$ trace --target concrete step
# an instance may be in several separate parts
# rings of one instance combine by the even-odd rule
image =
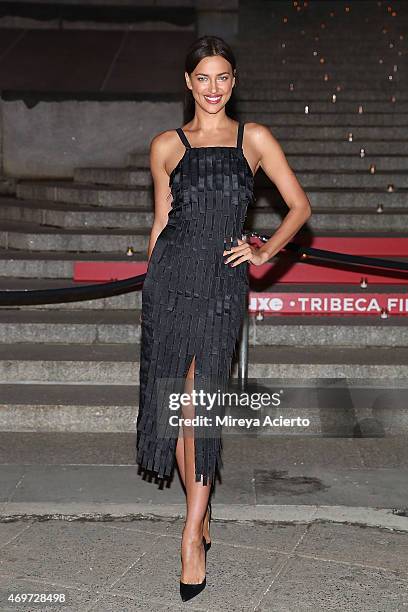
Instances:
[[[370,209],[347,209],[346,207],[340,210],[331,211],[332,207],[330,198],[326,198],[325,211],[314,212],[312,216],[304,227],[316,232],[328,231],[332,230],[339,231],[353,231],[353,229],[359,232],[375,232],[376,230],[385,232],[398,231],[404,226],[404,219],[408,217],[408,213],[401,209],[389,210],[385,209],[381,214],[376,211],[378,203],[373,201]],[[276,230],[282,220],[282,214],[269,210],[263,213],[250,209],[248,213],[248,217],[245,227],[251,229],[270,235]]]
[[[146,252],[148,247],[150,228],[135,227],[131,229],[112,228],[108,229],[89,228],[85,229],[65,228],[51,228],[24,221],[12,221],[2,220],[0,226],[0,246],[4,249],[26,249],[32,252],[46,249],[52,251],[98,252],[125,253],[129,245],[139,252]]]
[[[37,383],[59,385],[126,385],[130,386],[139,384],[140,346],[137,342],[129,344],[99,343],[52,343],[19,342],[0,344],[0,383],[26,384]],[[312,345],[307,348],[295,346],[249,346],[248,378],[317,379],[357,379],[373,383],[390,380],[396,380],[401,384],[403,380],[408,380],[408,351],[407,347],[344,347],[328,346],[323,349]],[[234,356],[231,375],[234,379],[238,377],[238,353]]]
[[[358,347],[382,346],[387,347],[405,347],[408,341],[408,323],[406,317],[394,315],[386,319],[376,316],[366,315],[349,317],[333,316],[314,316],[276,315],[266,316],[260,322],[251,314],[249,330],[249,340],[251,345],[285,346]],[[29,311],[5,308],[0,310],[0,342],[5,343],[16,342],[51,343],[75,343],[82,344],[97,343],[126,344],[138,342],[140,338],[140,311],[78,310]]]
[[[292,79],[289,71],[285,81],[278,83],[271,78],[265,78],[262,88],[256,88],[254,83],[248,86],[243,82],[237,103],[241,101],[252,102],[255,110],[258,103],[269,102],[269,110],[273,110],[275,102],[283,102],[303,104],[303,109],[305,104],[322,103],[332,103],[333,94],[336,94],[336,100],[347,101],[354,104],[357,112],[360,104],[364,106],[370,102],[381,102],[389,105],[389,111],[392,112],[396,104],[405,102],[404,89],[400,88],[396,82],[388,82],[385,87],[375,87],[368,86],[363,90],[349,86],[348,82],[340,82],[336,79],[324,82],[324,71],[321,72],[322,83],[314,83],[314,87],[299,83],[297,79]],[[272,81],[273,86],[269,85]]]
[[[16,181],[15,179],[11,177],[7,177],[1,174],[0,177],[0,195],[6,194],[4,195],[12,194],[15,192],[16,186]]]
[[[328,115],[335,114],[342,116],[346,114],[352,115],[358,112],[360,105],[363,107],[363,114],[371,113],[388,116],[390,113],[403,119],[408,111],[408,103],[403,99],[397,98],[393,103],[389,97],[382,100],[348,100],[349,92],[345,93],[343,91],[337,92],[334,85],[332,91],[326,91],[324,99],[318,100],[315,95],[309,106],[311,111]],[[237,101],[237,111],[239,114],[247,112],[252,112],[255,108],[257,112],[274,113],[304,113],[304,108],[307,103],[307,98],[298,99],[276,100],[271,105],[271,101],[261,100],[247,100],[240,96]],[[333,102],[333,93],[336,97]],[[328,85],[333,85],[330,80]]]
[[[354,127],[356,129],[365,128],[378,129],[383,131],[388,128],[392,128],[395,130],[404,130],[408,124],[407,113],[371,113],[364,112],[360,115],[357,108],[354,113],[325,113],[314,110],[313,101],[308,102],[306,97],[306,101],[303,105],[303,111],[288,113],[278,113],[274,111],[259,111],[256,107],[250,111],[241,113],[242,119],[246,121],[255,121],[260,123],[284,125],[289,127],[301,125],[321,128],[342,128],[346,125],[351,131]],[[305,114],[304,109],[307,104],[309,112]]]
[[[366,13],[359,22],[353,22],[349,17],[345,20],[341,21],[341,14],[337,13],[335,16],[339,29],[338,33],[332,27],[330,32],[324,32],[322,27],[320,32],[316,32],[310,24],[298,21],[287,22],[284,27],[285,36],[279,39],[274,34],[282,35],[282,20],[275,12],[263,14],[264,2],[261,7],[257,7],[252,15],[245,15],[245,25],[258,26],[264,25],[267,32],[265,37],[261,35],[255,49],[253,43],[253,33],[245,29],[237,47],[240,57],[255,62],[258,51],[260,60],[267,60],[268,54],[275,61],[280,57],[298,53],[297,57],[302,58],[305,62],[305,50],[332,51],[333,56],[345,63],[352,53],[358,53],[368,63],[373,60],[369,52],[378,46],[378,36],[376,28],[378,27],[382,34],[390,33],[388,37],[384,37],[384,50],[390,41],[394,41],[394,49],[403,46],[397,41],[404,41],[404,36],[391,26],[385,30],[384,11],[377,19],[371,13],[365,26],[365,38],[361,36],[362,21],[368,17]],[[308,18],[318,21],[319,17],[316,14]],[[406,23],[406,16],[402,15],[401,23]],[[277,7],[277,2],[269,2],[270,6]],[[269,52],[275,50],[275,56]],[[281,14],[282,18],[289,15]],[[285,42],[291,43],[284,47]],[[375,4],[369,0],[369,5]],[[251,10],[255,0],[251,3]],[[280,6],[285,6],[284,1]],[[326,2],[325,7],[330,3]]]
[[[367,41],[367,45],[352,45],[352,53],[344,53],[344,40],[338,43],[339,48],[336,47],[335,40],[331,39],[330,43],[321,40],[313,42],[310,38],[306,39],[299,44],[286,38],[285,33],[285,40],[281,44],[276,46],[268,65],[267,48],[260,50],[259,64],[256,63],[256,55],[253,49],[244,53],[242,47],[237,55],[240,59],[240,77],[256,79],[265,75],[272,76],[278,81],[285,78],[285,66],[294,76],[307,82],[306,77],[317,78],[326,70],[332,77],[342,81],[348,78],[351,85],[366,82],[371,86],[385,74],[392,74],[404,80],[405,76],[403,68],[404,47],[402,43],[399,48],[390,53],[374,39]],[[350,70],[350,66],[347,62],[352,60],[352,55],[358,55],[359,62],[355,61],[355,72]],[[322,64],[319,59],[325,59]],[[370,84],[370,77],[373,79]]]
[[[297,90],[313,91],[315,97],[320,94],[326,94],[330,85],[335,87],[340,86],[342,91],[353,90],[354,94],[360,93],[361,98],[364,99],[366,90],[377,92],[382,98],[392,89],[391,93],[397,92],[403,92],[407,84],[407,79],[404,70],[404,58],[388,62],[386,67],[378,65],[378,69],[373,71],[369,70],[368,74],[360,76],[352,76],[345,70],[338,69],[335,61],[325,62],[324,67],[318,65],[314,68],[310,68],[310,63],[300,62],[298,66],[294,69],[293,65],[298,61],[295,56],[282,58],[286,60],[283,65],[282,61],[275,71],[273,65],[263,70],[256,70],[246,76],[240,74],[246,88],[251,87],[258,89],[273,82],[277,90],[285,90],[290,82],[294,83]],[[324,73],[333,75],[331,81],[324,79]],[[397,73],[393,69],[393,65],[397,65]],[[298,73],[303,69],[303,74]]]
[[[52,512],[58,513],[58,519],[63,508],[72,518],[72,492],[76,491],[83,505],[76,508],[75,517],[79,518],[79,509],[84,519],[89,511],[89,504],[97,499],[101,490],[105,502],[134,504],[147,489],[146,501],[156,503],[156,510],[163,506],[163,490],[135,476],[135,431],[121,434],[109,433],[19,432],[1,432],[0,437],[0,457],[3,479],[15,486],[23,474],[24,484],[16,494],[23,495],[26,505],[24,511],[33,518],[30,501],[45,501],[41,509],[44,517],[49,519]],[[320,478],[322,482],[333,482],[333,477],[341,476],[341,486],[346,478],[362,469],[372,479],[374,490],[378,491],[378,474],[382,470],[382,482],[387,481],[394,467],[401,471],[400,485],[407,466],[407,436],[379,440],[359,437],[331,439],[299,436],[288,436],[283,433],[272,440],[256,435],[242,435],[225,438],[224,458],[241,482],[248,478],[248,491],[253,471],[265,462],[266,468],[278,465],[282,469],[299,466],[319,477],[314,470],[333,470],[332,479]],[[225,519],[234,520],[228,515],[237,500],[242,501],[242,487],[227,492],[224,487]],[[396,482],[393,478],[389,489],[381,489],[385,503],[374,504],[368,491],[364,504],[373,508],[372,512],[378,515],[378,507],[391,508],[390,500],[386,496]],[[2,508],[3,524],[7,514],[9,519],[23,509],[14,495],[12,501]],[[133,499],[129,499],[129,474],[122,474],[122,486],[118,488],[116,478],[127,469],[142,488],[132,487]],[[272,504],[268,514],[247,516],[249,506],[245,505],[237,519],[257,518],[271,520]],[[174,506],[174,517],[181,511],[184,494],[180,486],[179,493],[179,506]],[[352,505],[356,506],[355,494],[360,484],[353,479],[353,493],[350,489]],[[59,481],[58,498],[50,488],[50,478],[55,485]],[[256,486],[259,494],[263,476],[262,472],[256,476]],[[288,506],[280,506],[284,516],[279,515],[279,521],[287,518]],[[338,506],[340,520],[345,521],[344,506]],[[114,489],[106,486],[106,476],[116,483]],[[310,505],[310,489],[305,489],[305,503]],[[316,515],[316,509],[309,506],[308,520]],[[407,532],[406,520],[401,516],[400,528]],[[95,518],[101,519],[101,504],[93,509],[99,514]],[[299,490],[292,489],[297,498],[290,502],[298,504]],[[129,520],[131,507],[127,506],[124,511]],[[28,488],[31,494],[29,499],[25,496]],[[147,506],[137,508],[146,513]],[[389,533],[390,541],[397,534]],[[215,493],[219,502],[220,489]],[[370,541],[371,530],[365,535]],[[68,473],[70,486],[65,483]],[[221,507],[218,502],[217,519]],[[387,526],[398,529],[397,524]],[[359,480],[365,476],[360,471]],[[37,505],[36,520],[40,510]],[[378,545],[385,545],[382,538]],[[237,456],[245,460],[236,461]],[[172,487],[166,493],[171,495]],[[240,468],[241,474],[235,472]]]
[[[362,82],[368,82],[372,79],[381,78],[385,72],[398,76],[403,80],[405,77],[403,67],[403,59],[399,60],[398,52],[392,57],[388,57],[380,64],[380,54],[374,58],[370,54],[377,41],[373,40],[367,48],[361,47],[354,50],[360,54],[361,62],[351,71],[344,54],[336,54],[332,47],[321,42],[317,48],[312,45],[305,45],[296,49],[290,44],[284,49],[284,53],[277,53],[272,57],[270,62],[261,56],[258,64],[253,57],[241,56],[240,75],[242,79],[256,79],[266,75],[279,81],[288,76],[285,69],[290,69],[290,73],[297,78],[319,78],[324,68],[339,80],[343,80],[348,77],[351,84]],[[320,58],[324,58],[324,67],[320,63]]]
[[[36,225],[66,228],[128,228],[137,222],[143,227],[147,228],[151,227],[153,220],[153,203],[146,207],[131,208],[108,206],[87,206],[76,204],[43,200],[30,200],[1,197],[0,202],[0,219],[12,221],[22,221]]]
[[[74,171],[74,181],[80,183],[104,184],[117,185],[126,185],[138,187],[140,186],[149,187],[151,184],[151,178],[150,174],[139,168],[130,166],[132,167],[120,168],[76,168]]]
[[[301,155],[307,157],[321,155],[331,158],[337,158],[341,156],[356,158],[360,158],[360,151],[363,147],[366,152],[366,159],[370,157],[380,156],[385,160],[397,158],[400,156],[405,157],[408,152],[408,140],[394,139],[380,140],[365,138],[360,138],[360,128],[357,134],[353,131],[353,140],[350,142],[347,135],[336,139],[315,139],[315,140],[303,138],[291,139],[285,137],[280,139],[279,141],[286,155]]]
[[[307,172],[320,172],[324,174],[332,172],[337,173],[345,173],[355,172],[362,173],[370,171],[370,167],[373,163],[376,168],[376,173],[390,172],[394,172],[397,176],[406,169],[407,161],[406,163],[407,155],[403,154],[399,155],[395,154],[382,155],[375,153],[369,144],[363,146],[364,152],[364,156],[360,157],[360,149],[357,154],[351,152],[345,155],[321,153],[319,154],[295,154],[286,152],[285,154],[289,164],[296,174],[303,174]]]
[[[319,171],[324,174],[334,171],[338,173],[348,173],[352,171],[369,172],[370,164],[375,164],[378,175],[385,171],[398,173],[404,171],[406,167],[406,155],[394,156],[393,157],[376,155],[371,151],[371,155],[366,154],[362,159],[359,155],[334,155],[329,158],[325,155],[297,155],[287,154],[288,161],[296,175],[304,175],[306,171],[315,172]],[[74,179],[84,183],[105,184],[131,186],[150,186],[152,182],[150,169],[127,167],[129,168],[84,168],[75,170]],[[304,180],[310,180],[306,175]]]
[[[31,202],[11,200],[7,203],[2,199],[3,205],[0,209],[0,243],[3,248],[28,249],[32,251],[48,249],[54,251],[73,251],[100,252],[102,248],[114,252],[123,252],[123,245],[131,245],[139,252],[147,253],[147,244],[142,238],[141,232],[148,237],[154,218],[154,213],[150,210],[134,212],[119,208],[101,208],[97,210],[88,208],[42,202]],[[319,231],[331,229],[345,230],[375,231],[381,229],[399,229],[398,217],[406,215],[405,198],[405,190],[388,193],[381,190],[359,193],[322,189],[305,191],[312,205],[313,215],[307,225]],[[245,229],[271,228],[276,227],[280,222],[283,213],[287,208],[283,199],[276,192],[275,187],[256,190],[256,205],[248,207]],[[108,239],[101,242],[100,236],[108,233]],[[372,219],[373,215],[381,216],[381,219]],[[384,210],[378,212],[379,203]]]
[[[372,158],[354,158],[352,167],[348,165],[348,160],[333,160],[329,164],[321,160],[321,167],[315,165],[315,160],[309,162],[309,169],[305,168],[301,162],[296,166],[288,156],[288,161],[296,172],[296,176],[305,190],[315,187],[340,188],[372,188],[381,187],[385,189],[390,182],[397,188],[408,187],[408,180],[402,161],[399,169],[390,162],[386,165]],[[23,200],[60,202],[97,207],[115,207],[144,210],[148,206],[153,207],[153,192],[152,185],[148,190],[144,187],[132,187],[128,185],[123,185],[115,191],[112,187],[107,185],[103,187],[90,184],[81,184],[70,181],[65,181],[62,187],[55,188],[55,183],[51,181],[22,181],[17,185],[16,197]],[[256,186],[271,185],[271,180],[263,172],[259,171],[256,176]],[[146,174],[146,181],[151,179],[150,169],[145,168],[138,172]],[[369,172],[371,164],[375,166],[374,173]]]
[[[135,252],[130,258],[124,253],[65,252],[40,250],[35,252],[24,250],[4,249],[0,249],[0,277],[15,277],[31,279],[34,278],[47,278],[66,279],[70,282],[73,276],[74,271],[73,266],[75,261],[99,261],[97,262],[110,261],[126,262],[133,261],[147,261],[146,252],[140,253]]]
[[[27,305],[21,306],[25,310],[102,310],[129,310],[140,309],[142,304],[142,294],[140,289],[124,294],[110,297],[63,303]],[[22,291],[55,289],[73,287],[81,287],[85,283],[64,279],[50,279],[0,278],[0,292],[9,291]],[[319,284],[302,284],[275,283],[267,286],[263,285],[262,292],[284,293],[289,296],[293,293],[305,293],[311,296],[329,291],[327,285]],[[370,293],[378,293],[386,295],[395,293],[403,295],[406,291],[406,285],[402,284],[370,284],[369,289]],[[368,289],[353,285],[336,284],[334,292],[344,294],[358,294],[364,297]],[[250,291],[250,299],[258,294],[255,285]],[[10,306],[0,306],[0,309],[10,309]]]
[[[370,70],[374,70],[380,57],[387,59],[386,49],[393,48],[395,52],[387,52],[390,57],[398,55],[398,50],[404,49],[404,35],[389,23],[384,33],[384,13],[378,21],[371,19],[371,12],[368,26],[347,21],[347,29],[339,32],[334,31],[338,24],[342,25],[341,19],[336,14],[336,22],[332,18],[330,30],[315,32],[311,24],[301,23],[301,18],[297,21],[287,22],[283,27],[280,18],[276,19],[274,15],[267,15],[268,21],[266,25],[271,34],[279,33],[280,37],[272,36],[265,39],[261,38],[256,48],[250,45],[251,37],[245,36],[240,37],[237,47],[237,54],[244,65],[255,67],[258,50],[261,66],[267,64],[268,53],[275,49],[275,54],[270,54],[271,61],[277,64],[281,58],[295,57],[310,69],[319,63],[319,58],[324,56],[326,64],[332,62],[334,57],[341,68],[347,67],[347,61],[356,53],[361,61],[356,67],[356,71],[361,71],[366,64]],[[379,46],[377,27],[381,29],[383,36],[383,45]],[[374,58],[372,54],[373,48],[384,51],[384,55],[379,52]],[[320,19],[316,14],[311,17],[316,25]],[[256,12],[258,22],[262,21],[262,12]],[[365,38],[361,38],[361,27],[365,28]],[[316,60],[309,61],[309,55]],[[394,47],[388,46],[392,40]],[[374,4],[369,0],[366,4]],[[324,25],[329,25],[327,20]],[[404,14],[402,21],[406,19]]]
[[[113,311],[118,310],[122,311],[140,309],[142,305],[142,293],[140,289],[124,294],[110,297],[71,302],[48,304],[25,305],[21,307],[24,311],[37,310],[45,311],[52,310],[64,311],[69,310],[75,311],[90,310]],[[0,278],[0,292],[9,291],[22,291],[55,289],[73,287],[80,287],[85,284],[81,282],[75,282],[69,279],[34,278],[30,279],[22,278]],[[331,292],[327,285],[321,284],[304,284],[272,283],[274,284],[262,287],[262,292],[284,293],[289,296],[293,293],[305,293],[311,296],[322,293]],[[392,284],[382,285],[370,284],[369,289],[370,293],[391,294],[400,294],[402,298],[406,292],[406,284]],[[334,292],[344,294],[358,294],[364,297],[368,290],[354,285],[335,284]],[[257,293],[256,287],[252,287],[250,293],[250,297],[256,297]],[[0,306],[0,310],[5,309],[19,309],[19,307]],[[86,284],[94,284],[90,282]]]
[[[70,284],[74,273],[74,263],[78,261],[95,262],[147,262],[147,251],[135,251],[132,256],[128,256],[123,252],[118,253],[102,252],[69,252],[41,250],[37,251],[17,250],[11,249],[0,249],[0,277],[10,278],[33,279],[39,278],[44,279],[65,279]],[[321,234],[333,236],[346,235],[344,231],[338,232],[330,230]],[[257,228],[258,232],[270,235],[270,229]],[[379,232],[377,223],[375,235],[382,235],[387,236],[389,232]],[[394,235],[405,237],[399,227],[395,230]],[[358,235],[365,236],[371,236],[375,232],[369,231],[363,232]],[[356,230],[351,223],[351,230],[356,236]],[[134,275],[130,272],[129,276]]]
[[[261,78],[255,78],[251,81],[245,80],[240,94],[242,98],[257,100],[264,100],[279,95],[284,99],[292,95],[290,99],[302,99],[311,103],[315,100],[323,101],[331,99],[333,93],[347,93],[346,99],[356,99],[361,103],[370,99],[388,100],[392,103],[392,96],[405,100],[404,91],[406,87],[406,82],[401,80],[396,74],[390,82],[387,71],[373,81],[350,82],[350,78],[338,79],[334,77],[331,82],[324,80],[324,73],[329,71],[335,74],[335,66],[331,70],[327,67],[319,70],[319,77],[302,79],[293,76],[289,70],[285,78],[275,80],[272,76],[265,76]]]
[[[305,119],[297,122],[297,125],[288,125],[281,122],[280,117],[272,123],[271,121],[261,115],[253,113],[251,118],[242,117],[242,121],[254,121],[267,125],[279,142],[283,139],[307,139],[316,138],[317,140],[328,139],[336,139],[348,142],[350,132],[354,139],[363,142],[361,146],[365,146],[369,140],[377,140],[382,138],[385,141],[396,140],[400,140],[405,127],[387,127],[386,129],[379,126],[366,126],[362,121],[360,125],[351,126],[346,123],[338,126],[332,126],[308,125],[307,121],[308,115],[305,115]]]
[[[393,185],[393,191],[381,188],[330,188],[311,187],[304,190],[311,203],[313,214],[308,223],[312,221],[315,213],[330,212],[337,215],[336,219],[341,223],[339,219],[346,211],[353,210],[357,213],[376,212],[378,205],[382,205],[384,211],[399,209],[402,213],[406,208],[406,189],[397,189],[393,183],[388,183]],[[284,201],[273,185],[269,187],[256,187],[256,204],[248,209],[258,211],[263,208],[280,207],[286,208]]]
[[[394,52],[387,51],[386,46],[378,45],[378,39],[368,39],[365,44],[359,44],[351,40],[350,53],[345,53],[344,40],[336,42],[333,37],[330,42],[323,39],[313,41],[310,33],[302,42],[290,40],[290,33],[285,31],[284,40],[282,36],[278,45],[271,49],[261,40],[259,46],[259,65],[257,61],[257,56],[253,48],[249,49],[240,44],[236,47],[240,65],[240,75],[251,76],[255,78],[264,74],[272,75],[278,79],[285,78],[285,65],[296,77],[317,76],[327,68],[333,78],[337,78],[343,80],[348,77],[352,85],[360,79],[369,83],[368,77],[381,77],[384,73],[399,74],[404,78],[403,69],[404,44],[394,45]],[[360,61],[356,61],[355,72],[350,70],[350,66],[347,62],[352,61],[357,54]],[[323,66],[319,61],[324,58]],[[393,70],[396,63],[397,71]]]
[[[370,19],[371,26],[365,26],[365,39],[361,39],[361,25],[354,24],[355,32],[352,25],[347,21],[347,40],[342,36],[337,37],[333,29],[328,33],[314,33],[312,29],[295,27],[290,27],[288,22],[284,27],[285,34],[279,38],[270,36],[267,40],[261,38],[256,48],[248,42],[248,38],[243,36],[239,39],[237,47],[237,55],[246,67],[256,68],[258,53],[261,68],[267,66],[268,58],[277,66],[282,59],[295,58],[300,64],[312,69],[318,64],[321,57],[325,58],[325,64],[339,65],[341,69],[347,69],[347,62],[353,55],[357,55],[361,61],[356,67],[356,71],[362,71],[366,65],[369,71],[374,71],[381,57],[385,68],[387,59],[392,59],[396,56],[401,57],[397,52],[404,49],[404,35],[390,28],[384,32],[384,16],[378,22]],[[384,36],[383,45],[379,46],[377,31],[370,28],[378,25],[382,30],[382,34],[389,33],[388,37]],[[269,16],[267,26],[272,34],[278,23]],[[280,23],[276,31],[281,35],[283,30]],[[373,57],[373,49],[377,49],[377,54]],[[387,49],[394,49],[394,52],[388,52]],[[393,41],[394,47],[388,46]],[[257,17],[261,20],[260,12]],[[311,57],[316,60],[308,61]],[[355,75],[349,71],[350,76]]]
[[[351,317],[321,316],[312,317],[271,315],[260,321],[254,316],[250,317],[249,337],[251,345],[286,346],[302,346],[306,347],[315,346],[325,347],[325,352],[328,347],[374,347],[403,346],[402,339],[408,332],[407,318],[403,316],[396,316],[385,319],[374,316],[355,316]]]
[[[105,385],[116,386],[127,385],[139,385],[139,373],[140,345],[136,343],[129,344],[73,343],[69,344],[48,342],[42,343],[22,342],[11,344],[0,344],[0,384],[10,383],[23,385],[35,383],[58,385],[85,385],[92,386]]]
[[[380,167],[374,162],[363,160],[359,170],[347,169],[342,169],[340,165],[335,169],[325,171],[319,169],[307,171],[301,170],[296,171],[296,177],[304,189],[309,189],[313,187],[342,189],[381,188],[386,189],[388,184],[392,184],[397,188],[408,188],[408,176],[406,171],[402,170],[387,170]],[[260,179],[257,183],[263,185],[272,183],[266,175]],[[372,162],[376,167],[373,175],[369,169]]]
[[[279,142],[292,166],[294,159],[299,163],[296,157],[300,157],[304,161],[313,159],[313,156],[322,156],[327,159],[328,163],[331,163],[331,159],[339,159],[341,155],[348,160],[360,159],[360,152],[361,148],[365,148],[366,152],[366,159],[380,156],[384,163],[393,163],[389,160],[395,160],[396,164],[399,164],[399,157],[404,158],[408,153],[408,140],[389,139],[385,140],[365,139],[361,139],[355,134],[352,142],[349,141],[344,135],[340,138],[334,139],[289,139],[285,137],[280,138]],[[131,153],[127,156],[129,165],[148,170],[150,170],[149,159],[148,154],[142,153]],[[253,106],[253,102],[249,103]]]
[[[104,344],[131,344],[139,341],[140,331],[140,310],[128,311],[75,310],[31,311],[1,308],[0,313],[0,342],[60,343],[64,344],[68,343],[89,344],[93,343]]]
[[[138,388],[134,386],[122,385],[55,385],[49,384],[45,385],[32,383],[27,385],[0,384],[0,389],[2,393],[0,404],[2,416],[0,423],[0,431],[21,431],[44,432],[48,431],[71,432],[102,432],[135,431],[138,411]]]
[[[154,218],[153,205],[131,209],[119,207],[97,207],[89,208],[78,205],[40,201],[8,200],[7,205],[2,198],[3,205],[0,209],[0,219],[29,221],[40,225],[68,228],[128,228],[138,221],[142,227],[150,228]],[[334,187],[302,186],[312,205],[313,217],[309,222],[322,224],[317,214],[330,212],[334,214],[343,215],[346,209],[354,209],[358,213],[375,212],[380,203],[385,211],[395,209],[403,212],[406,208],[406,199],[407,189],[387,180],[385,185],[365,187]],[[262,170],[258,170],[259,181],[255,187],[255,202],[248,207],[248,214],[250,210],[256,216],[260,209],[273,207],[269,212],[273,214],[273,208],[281,206],[286,207],[285,202],[278,192],[275,185],[268,179],[261,180]],[[392,190],[388,191],[388,185],[392,185]],[[325,222],[321,227],[327,227]]]
[[[315,85],[315,87],[299,86],[297,80],[292,80],[290,71],[285,82],[279,85],[270,79],[263,83],[262,88],[256,89],[252,87],[247,87],[245,81],[240,85],[240,90],[237,94],[237,104],[241,101],[256,103],[267,101],[272,104],[278,102],[287,101],[288,103],[308,101],[318,103],[330,102],[334,92],[337,97],[349,102],[353,102],[358,105],[370,102],[378,102],[389,103],[392,110],[394,104],[407,102],[404,91],[400,91],[396,83],[389,83],[386,92],[369,86],[362,92],[348,86],[348,83],[340,83],[334,78],[326,82],[324,86]],[[323,79],[325,71],[322,70],[321,74]],[[395,96],[395,102],[391,99]]]
[[[71,180],[59,181],[20,180],[16,189],[16,196],[23,199],[57,201],[87,205],[100,206],[116,206],[137,208],[139,206],[145,206],[151,203],[152,199],[151,190],[141,187],[135,188],[111,186],[98,187],[91,184],[77,183]]]
[[[0,220],[0,247],[6,250],[27,250],[33,253],[47,251],[60,252],[83,252],[87,258],[89,253],[121,254],[125,255],[129,246],[133,247],[134,251],[145,254],[147,251],[153,214],[151,214],[151,220],[147,227],[137,226],[137,215],[133,216],[133,227],[121,228],[88,227],[87,229],[77,228],[51,228],[24,221]],[[324,210],[316,210],[305,226],[316,232],[335,230],[340,231],[378,232],[383,231],[399,231],[408,223],[408,211],[397,209],[385,209],[381,214],[377,212],[378,202],[384,203],[384,198],[372,200],[369,208],[333,209],[330,198],[326,199]],[[282,221],[282,210],[263,208],[249,208],[244,228],[272,234]],[[144,219],[149,215],[145,212]]]
[[[377,154],[399,153],[405,154],[407,146],[407,141],[403,141],[401,137],[405,130],[405,126],[397,127],[366,126],[364,121],[352,126],[347,123],[338,126],[324,125],[315,125],[308,121],[310,115],[299,115],[294,125],[289,125],[281,120],[282,115],[278,113],[276,119],[257,113],[254,108],[249,115],[240,114],[240,120],[246,122],[257,122],[267,126],[271,132],[278,140],[285,152],[294,152],[299,151],[341,154],[353,153],[358,155],[361,147],[368,148],[372,143]],[[148,163],[145,154],[135,154],[129,153],[128,162],[136,165],[141,163],[148,169]],[[42,199],[42,197],[26,196],[35,199]],[[350,132],[353,140],[349,141]],[[382,145],[378,142],[382,140]]]
[[[134,166],[140,168],[150,169],[150,163],[149,154],[147,150],[145,152],[129,152],[127,157],[127,161],[130,166]],[[148,143],[146,143],[146,149],[147,149]]]
[[[246,407],[231,407],[227,413],[234,417],[250,418],[279,417],[309,419],[309,426],[286,428],[287,435],[338,437],[384,437],[408,434],[408,422],[405,402],[406,386],[395,387],[383,382],[372,382],[341,379],[328,381],[314,380],[292,380],[276,378],[265,381],[261,379],[252,388],[255,393],[275,393],[281,383],[282,404],[278,407],[264,407],[262,412]],[[132,385],[46,385],[33,383],[24,385],[0,384],[1,398],[0,407],[2,415],[0,431],[63,432],[135,432],[138,412],[139,388]],[[282,431],[266,426],[262,429],[262,435],[282,435]],[[240,389],[232,384],[231,389],[239,393]],[[227,425],[224,434],[230,429]]]

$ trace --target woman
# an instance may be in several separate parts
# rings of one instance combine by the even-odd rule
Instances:
[[[194,104],[194,116],[184,127],[159,133],[151,142],[150,160],[154,186],[155,213],[148,250],[149,263],[142,294],[142,315],[139,412],[137,422],[137,463],[163,478],[171,474],[175,457],[187,498],[187,514],[182,536],[180,593],[184,601],[198,594],[206,585],[205,571],[206,555],[210,545],[209,523],[210,513],[209,497],[216,471],[222,464],[221,455],[222,441],[218,425],[203,425],[201,418],[209,415],[208,406],[195,404],[191,395],[193,389],[223,389],[229,378],[233,354],[247,303],[248,286],[247,269],[249,263],[260,265],[268,261],[288,243],[311,214],[309,201],[288,164],[280,146],[267,127],[260,124],[235,122],[224,111],[236,83],[236,62],[230,47],[219,37],[203,36],[189,48],[185,63],[185,78],[189,96]],[[248,203],[252,200],[254,176],[260,166],[276,185],[290,209],[284,220],[270,239],[260,247],[248,244],[242,237]],[[187,392],[190,401],[181,408],[169,405],[170,392]],[[195,424],[181,420],[192,416],[201,417]]]

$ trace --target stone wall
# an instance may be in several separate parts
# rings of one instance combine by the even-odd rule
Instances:
[[[176,128],[183,123],[182,103],[178,102],[126,101],[79,101],[71,100],[54,102],[44,101],[38,103],[32,108],[28,108],[22,100],[1,101],[2,164],[6,175],[14,177],[72,177],[74,168],[86,166],[126,166],[128,154],[132,152],[147,153],[153,136],[164,130]]]

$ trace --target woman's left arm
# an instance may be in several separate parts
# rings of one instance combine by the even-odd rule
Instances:
[[[252,156],[258,159],[256,170],[260,166],[277,187],[285,202],[290,209],[279,226],[268,241],[259,247],[247,243],[238,239],[239,245],[228,251],[224,251],[224,255],[232,253],[225,262],[235,266],[248,260],[255,265],[261,265],[265,263],[280,251],[296,234],[312,214],[310,202],[287,161],[281,146],[272,134],[268,127],[257,123],[249,123],[247,141],[250,140],[251,149],[256,154]]]
[[[310,202],[287,161],[284,153],[279,143],[266,126],[258,124],[252,130],[252,141],[257,149],[260,160],[259,164],[267,175],[275,184],[287,205],[290,209],[270,239],[259,248],[258,254],[264,254],[265,262],[276,254],[295,236],[298,231],[310,217],[312,213]]]

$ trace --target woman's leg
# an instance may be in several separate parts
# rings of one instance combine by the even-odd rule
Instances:
[[[184,465],[182,462],[182,471],[187,498],[187,511],[182,540],[182,566],[181,581],[188,583],[197,583],[203,580],[205,573],[205,555],[202,541],[203,533],[203,524],[211,489],[211,481],[206,485],[202,485],[202,481],[195,482],[195,462],[194,427],[183,425],[184,459]],[[187,375],[185,392],[190,393],[194,384],[195,361],[194,356]],[[191,403],[182,409],[183,416],[189,418],[194,416],[194,407]]]
[[[177,465],[181,480],[185,489],[186,489],[185,470],[185,460],[184,437],[180,435],[177,442],[176,449],[176,457]],[[209,529],[209,510],[208,505],[204,519],[203,534],[205,538],[207,543],[211,543],[211,539]]]

